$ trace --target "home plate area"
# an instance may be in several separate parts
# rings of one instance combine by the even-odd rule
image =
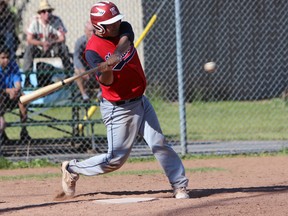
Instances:
[[[130,197],[132,198],[127,198],[111,199],[104,199],[92,201],[95,203],[112,204],[118,204],[135,203],[144,202],[157,200],[157,198],[146,198],[148,197],[142,198],[136,198]]]

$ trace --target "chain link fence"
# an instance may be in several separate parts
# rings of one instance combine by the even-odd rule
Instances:
[[[285,14],[288,4],[284,1],[221,1],[205,0],[203,1],[166,1],[166,4],[159,13],[157,21],[152,31],[145,40],[145,70],[150,84],[147,92],[152,98],[158,96],[167,102],[157,109],[160,116],[167,112],[169,117],[164,119],[164,125],[172,125],[172,128],[166,128],[166,134],[171,134],[176,131],[180,131],[180,121],[176,118],[172,118],[173,114],[169,113],[171,106],[178,103],[179,96],[177,66],[177,55],[182,57],[184,95],[186,103],[187,143],[198,142],[256,140],[287,140],[287,50],[286,40],[287,20]],[[182,47],[181,52],[177,53],[177,43],[175,19],[178,14],[181,20],[181,40]],[[144,3],[143,9],[146,15],[146,22],[153,13],[153,8],[159,7],[161,3],[155,6],[155,2],[149,1]],[[214,73],[206,73],[203,68],[204,62],[215,61],[218,67]],[[177,2],[180,6],[180,13],[175,15],[175,6]],[[179,134],[178,132],[174,139],[169,140],[174,143],[179,143]]]
[[[194,144],[241,142],[275,142],[285,142],[288,138],[287,113],[288,109],[287,102],[288,93],[287,62],[288,47],[285,39],[288,26],[288,19],[285,15],[288,8],[288,2],[281,0],[270,1],[260,0],[227,1],[203,0],[183,1],[185,0],[142,1],[138,0],[126,1],[113,1],[125,15],[124,19],[133,25],[136,39],[140,37],[153,15],[157,15],[156,21],[144,39],[137,48],[148,80],[146,94],[153,104],[168,142],[180,153],[192,153]],[[44,98],[39,99],[28,106],[28,119],[24,123],[20,121],[17,104],[5,113],[7,139],[1,141],[1,154],[9,158],[34,157],[54,158],[65,157],[83,157],[107,151],[106,132],[98,109],[97,88],[91,90],[91,103],[83,104],[77,85],[74,83]],[[96,1],[56,0],[48,1],[55,9],[53,13],[61,18],[67,30],[66,37],[66,44],[71,56],[74,52],[75,42],[84,32],[84,26],[89,17],[89,9]],[[13,34],[17,40],[16,59],[20,69],[23,69],[23,54],[27,45],[25,31],[39,6],[39,1],[20,0],[14,1],[9,0],[9,9],[13,13],[6,17],[1,13],[1,24],[9,22],[11,15],[15,16],[15,28]],[[35,62],[29,74],[22,72],[22,86],[25,93],[74,74],[74,70],[65,70],[56,56],[51,63]],[[152,155],[144,142],[139,138],[135,143],[132,155],[139,156]],[[209,61],[216,61],[216,70],[212,73],[204,72],[203,65]],[[20,137],[22,126],[26,126],[28,133]],[[6,44],[7,41],[1,32],[1,42]],[[24,82],[27,78],[31,81],[30,86]],[[69,62],[73,65],[72,56]]]

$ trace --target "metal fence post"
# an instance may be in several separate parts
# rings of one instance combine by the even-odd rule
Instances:
[[[187,139],[186,118],[186,113],[185,102],[184,87],[183,72],[183,68],[182,57],[183,59],[182,52],[182,40],[181,36],[182,32],[181,27],[180,6],[180,2],[179,0],[175,0],[175,17],[176,39],[177,59],[177,64],[178,84],[179,105],[180,125],[180,133],[181,151],[182,155],[188,154],[187,153]]]

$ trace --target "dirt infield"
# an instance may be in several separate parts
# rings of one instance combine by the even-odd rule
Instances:
[[[157,162],[127,163],[119,170],[117,175],[107,175],[91,177],[81,176],[77,184],[77,195],[73,199],[61,201],[53,201],[54,197],[60,189],[60,168],[45,168],[13,170],[0,170],[0,176],[39,175],[45,173],[57,175],[43,180],[32,178],[17,180],[6,180],[0,181],[0,214],[7,215],[81,215],[86,216],[90,215],[121,216],[135,215],[139,216],[170,215],[191,215],[195,216],[212,215],[246,215],[256,216],[271,215],[284,216],[288,215],[287,201],[288,191],[288,158],[284,156],[278,157],[248,157],[217,159],[185,160],[184,164],[187,170],[187,175],[190,179],[189,188],[190,200],[177,200],[171,197],[172,192],[165,176],[160,173],[142,175],[137,174],[136,170],[162,170]],[[157,199],[148,202],[112,204],[95,202],[99,200],[108,199],[132,198],[152,197]],[[124,174],[124,172],[133,170],[134,174]]]

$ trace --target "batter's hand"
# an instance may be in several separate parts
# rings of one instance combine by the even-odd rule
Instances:
[[[111,55],[106,62],[107,62],[108,66],[114,66],[120,62],[122,61],[122,56],[119,54],[114,53],[114,54]]]
[[[98,71],[102,73],[101,74],[99,77],[99,81],[104,84],[107,85],[113,84],[112,83],[114,79],[113,72],[113,67],[108,65],[107,61],[105,62],[101,62],[103,63],[98,64]]]
[[[98,71],[103,73],[107,72],[112,71],[113,67],[121,61],[122,61],[122,58],[120,54],[115,54],[115,53],[113,54],[108,58],[106,62],[102,62],[96,67],[98,67]]]
[[[112,66],[109,66],[107,60],[106,62],[102,62],[97,65],[98,71],[102,73],[109,72],[107,71],[112,71]]]

